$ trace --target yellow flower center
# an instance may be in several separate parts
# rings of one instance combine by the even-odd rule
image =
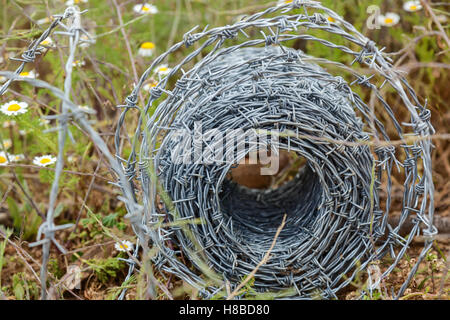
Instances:
[[[390,24],[393,23],[393,19],[391,18],[385,18],[385,22],[386,24]]]
[[[7,162],[7,161],[6,157],[2,156],[0,156],[0,163],[2,163],[2,164]]]
[[[151,9],[147,6],[142,6],[142,9],[141,10],[145,12],[149,11]]]
[[[417,6],[415,5],[411,5],[410,8],[412,10],[416,10],[417,8]]]
[[[333,22],[337,21],[332,17],[328,17],[328,19],[327,17],[328,21]]]
[[[294,1],[292,0],[288,0],[284,1],[286,4],[291,3]]]
[[[41,165],[42,164],[46,164],[50,162],[51,160],[47,158],[44,158],[40,160]]]
[[[141,46],[142,49],[153,49],[155,48],[155,44],[151,42],[144,42]]]
[[[25,77],[29,75],[29,72],[22,72],[18,75]]]
[[[21,109],[21,106],[18,104],[12,104],[8,106],[7,110],[10,111],[17,111]]]
[[[128,249],[129,248],[128,245],[124,244],[122,244],[121,243],[120,248],[124,249]]]
[[[168,69],[168,67],[160,67],[159,70],[159,72],[166,72]]]

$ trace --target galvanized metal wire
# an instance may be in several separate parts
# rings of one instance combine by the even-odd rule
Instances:
[[[47,299],[47,285],[48,263],[50,255],[50,247],[53,242],[60,252],[65,253],[65,248],[55,239],[55,233],[73,226],[73,224],[55,225],[54,220],[54,212],[59,191],[59,180],[64,167],[64,147],[68,131],[68,124],[73,121],[77,122],[80,126],[89,136],[98,149],[103,153],[110,166],[121,182],[121,187],[124,196],[120,198],[126,205],[129,212],[136,212],[143,209],[135,202],[130,185],[128,184],[121,165],[109,150],[107,145],[86,117],[86,110],[82,109],[70,100],[72,89],[72,76],[73,62],[76,54],[76,50],[80,43],[92,41],[89,35],[83,28],[81,24],[81,16],[85,11],[81,11],[75,6],[69,6],[62,15],[53,15],[53,22],[41,35],[38,39],[32,42],[21,58],[12,58],[21,62],[15,72],[0,71],[0,75],[9,78],[0,89],[0,95],[6,94],[8,88],[13,81],[24,81],[36,87],[46,89],[62,101],[60,114],[45,117],[49,119],[57,119],[58,127],[54,129],[58,132],[58,153],[54,179],[50,193],[46,218],[39,228],[36,242],[30,244],[31,247],[41,245],[43,246],[42,262],[40,271],[41,291],[41,299]],[[57,33],[69,37],[69,51],[65,66],[65,72],[66,76],[63,91],[44,81],[37,79],[23,77],[19,76],[26,64],[34,61],[37,55],[46,49],[40,45],[57,27],[65,30]],[[87,40],[80,40],[82,34],[88,36]],[[67,19],[68,25],[63,24]]]
[[[267,251],[284,213],[288,218],[268,261],[256,273],[253,288],[257,292],[290,290],[289,295],[299,298],[336,298],[339,290],[349,284],[357,273],[389,253],[394,263],[379,277],[372,278],[366,291],[369,295],[400,261],[415,236],[422,232],[428,239],[412,273],[396,296],[402,295],[418,265],[431,245],[437,231],[433,224],[433,183],[431,175],[431,136],[434,132],[430,122],[430,112],[421,103],[403,76],[393,68],[390,58],[370,40],[332,11],[313,1],[294,1],[244,18],[235,24],[194,33],[194,29],[187,33],[182,41],[154,60],[126,101],[116,134],[116,149],[120,151],[122,127],[131,108],[141,110],[136,131],[132,138],[132,152],[125,162],[127,176],[134,188],[137,201],[143,204],[142,216],[129,216],[142,224],[137,233],[140,239],[148,238],[159,253],[152,261],[164,273],[173,274],[197,288],[203,297],[210,298],[228,287],[234,289],[255,267]],[[307,159],[307,165],[294,179],[278,189],[260,191],[238,186],[226,177],[232,165],[224,157],[221,161],[183,163],[187,151],[176,135],[182,128],[187,135],[196,136],[198,121],[204,130],[217,130],[248,129],[261,132],[275,129],[283,133],[277,140],[278,146]],[[198,41],[199,45],[169,72],[151,91],[145,106],[138,106],[138,92],[157,66],[171,54],[184,47],[190,47]],[[339,50],[353,57],[353,63],[315,58],[285,47],[285,42],[299,39],[317,42],[326,50]],[[395,226],[388,223],[391,201],[392,173],[394,166],[404,173],[404,190],[400,222]],[[395,110],[407,110],[411,117],[411,123],[399,123],[392,108],[379,91],[384,86],[390,86],[400,98]],[[400,226],[412,215],[415,223],[407,239],[399,235]],[[366,103],[351,89],[358,86],[371,91],[374,101]],[[205,265],[222,279],[211,282],[205,274]],[[249,148],[237,154],[237,162],[250,151],[261,148],[251,143]],[[199,217],[203,223],[180,227],[181,222]],[[187,64],[199,57],[200,61],[187,71]],[[382,109],[389,120],[377,119]],[[401,145],[390,144],[391,139],[403,141]],[[336,22],[331,24],[324,16],[330,15]],[[212,157],[206,147],[201,155]],[[332,74],[322,68],[327,66],[336,71]],[[395,129],[394,135],[388,133],[387,126]],[[355,79],[349,85],[344,76]],[[174,150],[181,150],[174,158]]]
[[[116,157],[112,156],[106,144],[81,111],[69,98],[70,75],[62,91],[40,80],[18,77],[25,63],[32,62],[39,51],[39,44],[64,20],[79,10],[67,9],[22,56],[22,63],[15,73],[0,72],[11,79],[0,90],[3,95],[12,80],[21,80],[49,90],[63,101],[62,114],[57,116],[60,126],[58,170],[64,165],[61,159],[68,121],[76,121],[89,135],[116,174],[134,230],[141,244],[151,243],[159,252],[152,260],[163,274],[173,274],[197,288],[202,297],[209,298],[235,288],[255,267],[267,251],[283,215],[287,213],[287,220],[268,261],[257,270],[252,286],[257,292],[280,291],[297,298],[332,298],[360,272],[389,253],[394,262],[383,274],[372,279],[366,291],[369,295],[395,267],[404,255],[415,236],[421,233],[426,236],[425,245],[412,272],[396,296],[401,296],[432,243],[437,231],[433,224],[434,190],[431,172],[431,136],[434,132],[430,122],[430,111],[419,100],[403,76],[395,71],[388,56],[371,41],[335,13],[317,2],[297,0],[244,18],[235,24],[194,33],[195,27],[183,39],[153,61],[123,105],[115,137]],[[283,134],[267,142],[306,158],[307,164],[294,179],[277,189],[262,191],[247,189],[226,178],[232,163],[222,162],[183,164],[171,155],[180,145],[175,133],[182,128],[194,136],[198,120],[205,129],[251,129],[255,134],[276,129]],[[138,106],[138,93],[156,67],[179,49],[193,46],[198,41],[198,46],[152,88],[145,106]],[[287,48],[286,42],[299,39],[316,42],[326,50],[339,50],[353,58],[353,63],[310,57],[302,52]],[[403,205],[398,225],[388,224],[391,202],[392,172],[395,167],[404,174]],[[42,229],[44,249],[48,258],[50,240],[58,246],[54,236],[53,210],[58,189],[57,174],[52,189],[47,219]],[[132,137],[122,138],[128,133],[122,129],[133,108],[139,112],[136,131]],[[389,86],[398,94],[400,104],[392,108],[379,91],[384,86]],[[78,26],[68,30],[71,41],[69,60],[73,58],[82,27]],[[410,237],[402,237],[398,231],[409,217],[414,217]],[[371,91],[374,100],[366,103],[354,91],[359,86]],[[399,123],[394,113],[406,109],[411,117],[410,123]],[[237,161],[262,145],[251,144],[249,149],[237,153]],[[130,140],[132,144],[129,157],[122,156],[122,144]],[[43,262],[41,273],[44,299],[46,266]],[[134,271],[135,263],[130,258],[128,280]],[[334,17],[336,23],[329,23],[324,14]],[[381,111],[389,116],[381,120],[376,117]],[[200,218],[202,224],[188,223],[193,218]],[[199,62],[187,71],[187,66],[198,58]],[[391,144],[392,139],[402,140],[402,145]],[[396,134],[388,134],[387,127],[395,129]],[[343,77],[355,79],[348,84]]]

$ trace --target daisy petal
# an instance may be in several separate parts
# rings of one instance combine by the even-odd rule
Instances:
[[[28,104],[25,102],[20,102],[13,100],[1,106],[0,111],[5,114],[11,116],[22,114],[26,113],[28,109]]]
[[[421,5],[420,1],[408,1],[403,4],[403,8],[405,11],[412,12],[418,11],[422,9],[422,5]]]
[[[124,240],[125,241],[116,242],[115,245],[115,249],[122,252],[130,251],[134,249],[134,245],[130,241]]]
[[[57,159],[54,157],[50,155],[43,155],[45,156],[35,157],[32,163],[38,166],[45,167],[55,163]]]
[[[158,13],[158,10],[156,6],[146,3],[142,4],[138,4],[133,6],[133,10],[135,13],[144,14],[154,14]]]

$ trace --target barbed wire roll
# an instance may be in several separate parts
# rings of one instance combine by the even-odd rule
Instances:
[[[219,159],[210,159],[211,165],[202,165],[214,155],[203,145],[202,162],[185,161],[187,153],[185,141],[173,138],[174,130],[166,136],[157,155],[156,164],[165,188],[176,206],[181,218],[199,217],[206,221],[205,226],[195,226],[194,232],[213,267],[232,283],[238,283],[250,272],[266,253],[285,212],[287,216],[286,227],[282,231],[272,252],[271,263],[261,266],[254,287],[259,288],[279,289],[296,285],[301,292],[327,286],[328,281],[340,276],[349,264],[342,260],[340,269],[328,261],[341,261],[340,256],[345,256],[349,262],[369,248],[370,202],[369,198],[372,158],[368,146],[358,147],[347,151],[345,147],[296,138],[299,134],[348,141],[369,138],[362,130],[362,122],[357,119],[346,93],[338,89],[342,82],[312,64],[302,63],[298,52],[269,47],[265,48],[240,49],[208,67],[210,77],[202,73],[202,78],[212,84],[181,107],[174,118],[171,128],[189,128],[188,134],[195,136],[195,121],[201,121],[203,133],[216,129],[216,135],[238,129],[259,129],[293,133],[293,137],[281,138],[276,147],[299,154],[308,160],[308,166],[293,180],[277,189],[260,191],[236,185],[225,177],[233,163],[226,164],[226,153]],[[246,150],[235,145],[233,150],[225,150],[236,154],[236,164],[248,153],[258,148],[256,142]],[[340,239],[342,246],[335,247],[335,239]],[[215,92],[221,92],[220,98],[214,98]],[[182,243],[181,248],[189,247],[188,243]],[[323,239],[329,239],[328,244],[323,243]],[[293,271],[284,275],[289,268]],[[250,65],[248,59],[255,60]]]
[[[390,253],[394,262],[381,276],[370,283],[367,290],[370,294],[398,263],[414,237],[421,232],[428,237],[418,263],[430,247],[436,230],[433,225],[433,183],[431,177],[431,141],[429,137],[433,133],[428,110],[421,104],[406,80],[393,69],[389,58],[370,41],[332,11],[313,1],[293,1],[292,4],[275,7],[245,18],[233,25],[186,35],[184,39],[154,61],[126,101],[116,137],[116,147],[120,145],[120,128],[128,111],[137,107],[137,93],[155,66],[181,47],[205,40],[152,89],[139,121],[133,146],[140,140],[139,152],[133,148],[126,169],[131,181],[136,177],[135,165],[139,165],[139,184],[136,179],[136,198],[142,197],[144,216],[132,216],[140,227],[134,228],[142,242],[148,237],[159,252],[153,263],[161,270],[174,274],[200,290],[203,297],[210,298],[229,285],[234,290],[263,258],[285,213],[288,219],[272,250],[270,259],[257,270],[252,288],[259,292],[283,292],[287,295],[308,298],[318,295],[323,298],[336,298],[336,293],[371,263]],[[230,167],[252,152],[274,146],[295,153],[308,161],[293,179],[277,189],[255,190],[239,186],[227,178]],[[202,139],[201,145],[187,144],[185,138],[213,131],[215,135],[234,130],[246,130],[245,148],[233,147],[231,152],[238,155],[232,164],[224,153],[218,159],[213,157],[214,140]],[[298,39],[314,41],[334,50],[340,50],[355,57],[350,65],[308,56],[302,52],[284,47],[283,42]],[[403,171],[405,176],[403,202],[399,225],[391,226],[387,220],[390,210],[393,165]],[[391,86],[411,116],[411,124],[398,123],[391,107],[378,90],[385,85]],[[306,33],[310,28],[341,36],[349,45],[338,44]],[[359,85],[372,91],[374,107],[367,105],[350,87]],[[248,29],[261,30],[262,38],[257,38],[258,31],[251,33],[254,38],[224,48],[225,42],[241,33],[248,38]],[[203,256],[203,262],[223,279],[212,284],[204,277],[204,267],[197,255]],[[409,237],[403,238],[397,232],[410,215],[416,218]],[[207,48],[209,52],[188,72],[182,68]],[[385,126],[393,127],[401,144],[393,144]],[[178,71],[183,71],[172,90],[168,90],[168,82]],[[268,141],[261,144],[252,139],[271,131]],[[200,218],[203,223],[180,227],[180,222]],[[383,108],[388,117],[379,120],[373,108]],[[333,75],[318,65],[331,65],[340,72]],[[159,97],[159,103],[151,116],[146,115]],[[356,79],[350,84],[343,80],[344,73]],[[327,23],[324,13],[334,18],[338,23]],[[367,68],[363,71],[353,68],[354,61]],[[405,128],[410,129],[408,133],[418,139],[406,139]],[[165,192],[172,201],[161,202]],[[282,14],[274,17],[266,16],[281,10]],[[405,290],[410,277],[401,288],[399,295]],[[188,157],[200,159],[204,161],[185,161]],[[367,70],[374,73],[367,77]]]

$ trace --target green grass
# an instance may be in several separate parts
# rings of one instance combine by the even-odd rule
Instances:
[[[151,277],[162,281],[162,277],[151,270],[151,265],[144,265],[146,273],[123,283],[128,269],[126,264],[116,258],[128,256],[113,249],[113,243],[118,239],[136,240],[129,223],[124,217],[126,213],[124,205],[117,199],[118,191],[106,182],[114,179],[108,167],[88,138],[73,122],[69,127],[74,143],[68,138],[65,151],[66,159],[65,171],[62,176],[56,218],[57,224],[74,223],[81,219],[76,231],[59,233],[60,240],[71,253],[65,257],[52,250],[52,264],[49,270],[52,279],[60,279],[65,273],[67,264],[76,262],[86,268],[83,286],[84,298],[116,298],[123,287],[129,288],[129,298],[148,298],[143,289]],[[29,265],[38,273],[39,248],[30,249],[22,241],[34,242],[41,219],[35,209],[46,212],[51,183],[54,177],[54,166],[39,168],[32,165],[33,157],[45,154],[57,155],[57,133],[46,130],[55,126],[54,119],[48,124],[42,124],[43,115],[59,114],[60,102],[47,91],[22,83],[14,83],[7,94],[0,98],[1,105],[13,99],[29,103],[29,111],[22,116],[10,117],[0,113],[0,123],[15,120],[16,124],[9,127],[0,126],[0,140],[12,140],[12,146],[7,150],[12,154],[23,154],[25,159],[9,167],[0,167],[0,208],[8,212],[10,219],[7,237],[31,256],[18,255],[18,249],[11,247],[4,238],[0,238],[0,289],[8,299],[37,299],[40,285],[31,274]],[[81,3],[80,8],[89,10],[83,17],[83,25],[91,33],[99,36],[96,43],[78,52],[77,59],[86,61],[86,66],[74,68],[72,97],[75,103],[88,106],[96,111],[94,128],[100,132],[111,147],[119,111],[114,107],[122,103],[133,88],[134,76],[113,1],[91,0],[86,4]],[[149,66],[153,58],[166,51],[169,46],[183,39],[183,34],[196,25],[214,27],[233,23],[239,15],[253,13],[275,2],[250,0],[211,1],[203,0],[153,1],[160,11],[157,15],[138,16],[132,12],[133,1],[121,8],[125,31],[131,47],[138,76]],[[331,8],[388,51],[397,51],[412,44],[411,40],[420,37],[403,61],[402,64],[433,63],[450,64],[450,55],[443,39],[429,33],[436,28],[424,11],[407,13],[390,1],[374,0],[357,0],[339,1],[323,0],[322,4]],[[65,11],[64,1],[22,0],[13,1],[0,0],[1,20],[0,53],[5,60],[0,66],[1,70],[15,70],[17,63],[6,59],[9,54],[20,55],[33,38],[38,37],[47,25],[39,26],[29,21]],[[426,97],[433,111],[442,116],[449,112],[448,101],[445,97],[450,76],[443,68],[414,68],[409,79],[421,99]],[[53,35],[59,47],[48,50],[25,70],[36,70],[40,78],[59,88],[63,87],[64,78],[63,63],[67,53],[67,41],[63,36]],[[388,9],[401,15],[401,21],[396,27],[368,30],[366,26],[366,8],[373,4],[380,5],[384,13]],[[350,58],[337,50],[326,50],[318,43],[306,43],[306,54],[348,63]],[[189,287],[177,280],[171,280],[170,291],[177,297],[195,294]],[[149,40],[157,45],[152,59],[137,56],[139,44]],[[427,265],[427,274],[419,285],[419,291],[430,287],[431,280],[439,270],[428,272],[437,266]],[[177,50],[166,62],[173,66],[195,48]],[[127,118],[127,130],[131,137],[135,127],[134,119]],[[72,294],[61,288],[59,298],[74,299]],[[156,298],[165,299],[169,296],[156,288]],[[125,144],[123,154],[128,155],[131,147]],[[357,93],[367,100],[367,92],[361,90]],[[251,297],[252,289],[250,283],[245,288]],[[422,293],[428,295],[428,289]],[[265,298],[275,297],[269,294]]]

